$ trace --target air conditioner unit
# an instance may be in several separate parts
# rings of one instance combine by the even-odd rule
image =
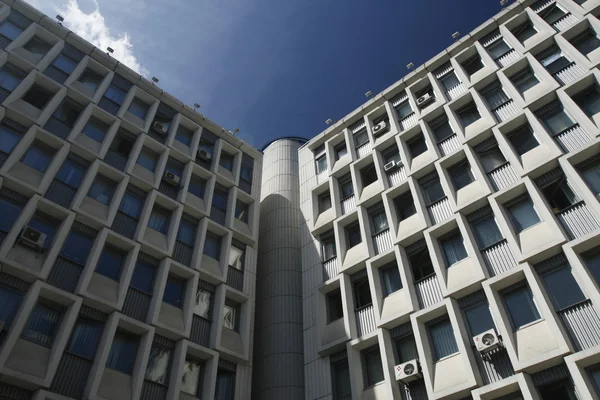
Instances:
[[[435,98],[432,94],[428,93],[426,93],[417,99],[417,105],[421,108],[425,107],[426,106],[432,102]]]
[[[395,376],[397,381],[401,381],[406,383],[422,378],[419,361],[415,359],[396,366],[395,369]]]
[[[40,250],[43,249],[46,239],[47,235],[28,226],[23,229],[20,235],[19,242],[24,246],[29,247],[36,250]]]
[[[481,353],[486,353],[501,347],[501,341],[494,328],[484,332],[480,334],[473,337],[474,342],[478,351]]]
[[[163,180],[168,184],[174,186],[179,186],[180,181],[180,177],[169,171],[166,171],[163,177]]]
[[[399,165],[393,160],[384,165],[384,169],[385,171],[389,171],[394,169]]]
[[[154,122],[153,126],[153,130],[162,135],[165,135],[167,132],[167,126],[159,122]]]
[[[202,159],[206,161],[210,161],[212,159],[212,155],[210,153],[203,149],[199,149],[198,152],[198,156]]]
[[[389,126],[387,122],[386,121],[382,121],[380,122],[374,126],[373,131],[374,136],[379,136],[388,131],[389,130]]]

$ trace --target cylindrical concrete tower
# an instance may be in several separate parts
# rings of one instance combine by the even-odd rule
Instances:
[[[254,360],[253,369],[253,400],[304,400],[303,324],[302,303],[302,279],[299,190],[299,175],[298,148],[307,141],[303,138],[294,137],[275,140],[264,148],[257,274]]]

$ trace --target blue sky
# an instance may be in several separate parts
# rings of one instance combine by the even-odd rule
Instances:
[[[27,0],[33,5],[51,16],[61,13],[68,27],[100,47],[112,46],[118,59],[149,77],[155,76],[160,79],[159,86],[188,104],[199,103],[204,114],[227,129],[239,128],[241,138],[258,147],[277,137],[286,135],[312,137],[326,128],[324,121],[329,118],[340,119],[365,101],[364,93],[369,90],[376,94],[403,76],[409,61],[419,65],[452,43],[451,34],[458,31],[465,34],[501,10],[497,0],[379,0],[375,1],[337,0]]]

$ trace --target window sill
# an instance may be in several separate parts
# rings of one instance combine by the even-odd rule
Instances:
[[[460,355],[460,352],[456,352],[447,356],[445,356],[433,362],[436,363],[441,362],[457,356]]]
[[[519,328],[515,329],[514,330],[515,333],[528,328],[532,326],[542,322],[546,320],[543,318],[539,318],[541,319],[536,320],[521,326]]]
[[[541,220],[540,221],[522,230],[517,232],[518,235],[522,234],[522,233],[535,227],[545,221]]]
[[[384,385],[386,383],[385,380],[384,380],[371,384],[366,385],[363,391],[365,391],[374,388],[378,386]]]

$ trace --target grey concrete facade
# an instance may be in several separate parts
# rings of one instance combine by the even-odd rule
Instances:
[[[298,149],[306,141],[283,138],[268,145],[264,150],[261,201],[257,287],[254,360],[253,399],[304,399],[305,388],[303,354],[302,283],[300,222]]]

